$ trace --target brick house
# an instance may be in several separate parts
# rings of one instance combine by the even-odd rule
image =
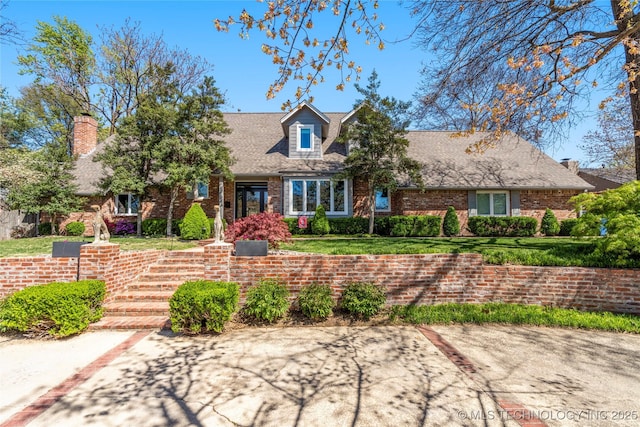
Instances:
[[[354,119],[355,113],[323,113],[310,104],[304,103],[289,113],[225,113],[224,118],[233,132],[224,138],[236,162],[231,168],[235,178],[231,182],[213,174],[207,183],[197,183],[206,215],[213,216],[214,206],[219,205],[227,221],[263,211],[280,213],[287,217],[312,216],[318,204],[324,204],[328,217],[367,216],[366,183],[358,180],[331,180],[341,169],[349,147],[335,141],[343,125]],[[568,198],[593,187],[524,140],[514,135],[505,136],[498,146],[480,155],[466,154],[465,149],[483,135],[479,134],[465,138],[452,138],[450,132],[410,131],[405,137],[410,141],[409,155],[422,163],[426,191],[421,191],[407,181],[393,195],[381,190],[376,197],[376,215],[444,215],[448,206],[456,208],[463,230],[469,215],[529,216],[541,219],[546,207],[553,209],[559,220],[573,216]],[[114,220],[134,218],[138,209],[142,209],[143,218],[166,218],[169,196],[154,189],[142,204],[130,194],[101,194],[96,184],[104,172],[102,166],[92,160],[110,139],[97,143],[97,123],[90,117],[78,117],[75,123],[74,153],[77,157],[75,172],[80,195],[89,197],[85,211],[70,215],[64,222],[83,220],[87,225],[87,233],[92,233],[90,205],[99,203],[105,214]],[[174,207],[174,219],[183,217],[191,203],[191,191],[185,191]]]

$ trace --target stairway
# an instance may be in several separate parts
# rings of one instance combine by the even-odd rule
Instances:
[[[113,295],[112,300],[104,304],[104,314],[101,320],[90,325],[89,329],[94,330],[117,329],[157,329],[169,326],[169,299],[180,285],[186,281],[204,279],[204,251],[202,247],[186,250],[168,252],[166,256],[154,264],[150,265],[148,271],[140,275],[136,282],[129,285],[127,290],[121,293]]]

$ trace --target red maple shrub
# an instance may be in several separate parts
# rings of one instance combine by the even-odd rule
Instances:
[[[234,243],[239,240],[267,240],[271,248],[278,248],[280,244],[289,241],[291,237],[288,226],[284,221],[284,217],[280,214],[263,212],[261,213],[238,219],[225,231],[226,240]]]

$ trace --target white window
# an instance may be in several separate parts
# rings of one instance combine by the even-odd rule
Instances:
[[[140,205],[138,196],[130,193],[126,194],[120,194],[116,196],[115,201],[115,215],[137,215]]]
[[[509,212],[509,201],[508,192],[476,192],[477,208],[477,214],[481,216],[507,216]]]
[[[346,208],[345,198],[346,188],[346,181],[342,180],[338,181],[333,181],[329,179],[303,179],[298,180],[291,180],[289,190],[289,214],[293,215],[308,214],[313,214],[316,210],[317,206],[323,205],[327,214],[346,214]]]
[[[314,125],[297,125],[297,151],[313,151],[314,131]]]
[[[194,194],[197,199],[203,198],[205,199],[209,198],[209,187],[208,183],[203,182],[199,182],[193,187],[187,191],[187,199],[194,199]]]
[[[382,212],[390,212],[391,208],[390,205],[390,200],[389,193],[388,189],[377,189],[375,192],[375,210]]]

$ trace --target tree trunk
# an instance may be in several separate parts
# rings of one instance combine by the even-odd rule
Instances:
[[[640,181],[640,92],[640,59],[640,55],[631,51],[628,45],[624,44],[625,58],[625,63],[629,68],[626,73],[629,78],[629,91],[630,105],[632,112],[632,117],[634,136],[634,147],[635,161],[636,179]],[[626,30],[628,22],[633,16],[633,9],[629,6],[624,17],[622,6],[623,0],[611,0],[612,11],[619,30],[622,31]],[[640,39],[640,33],[636,33],[631,36],[634,40]]]
[[[369,209],[369,229],[368,233],[373,235],[375,220],[375,188],[372,182],[369,182],[368,188],[369,192],[368,197],[369,201],[368,205]]]
[[[172,234],[172,226],[173,212],[174,204],[178,194],[179,190],[178,186],[171,187],[170,202],[167,213],[167,221],[166,236],[171,238]]]

